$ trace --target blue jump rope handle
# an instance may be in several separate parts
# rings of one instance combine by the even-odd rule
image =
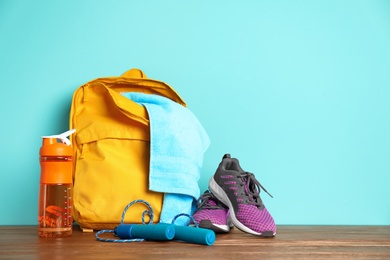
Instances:
[[[180,240],[186,242],[200,244],[209,246],[213,244],[216,238],[215,232],[209,229],[199,228],[198,228],[186,226],[180,226],[174,225],[175,231],[175,235],[173,239],[174,240]]]
[[[173,240],[179,240],[185,242],[206,245],[211,245],[215,242],[216,236],[214,231],[209,229],[192,227],[188,226],[181,226],[172,224],[162,223],[157,224],[157,225],[174,227],[174,231],[175,229]]]
[[[149,225],[141,224],[120,224],[115,230],[115,234],[122,239],[132,239],[141,238],[147,240],[152,240],[161,241],[172,240],[175,235],[175,229],[173,225],[159,224],[153,224]]]
[[[214,231],[208,229],[174,225],[172,224],[159,223],[157,224],[148,225],[142,224],[121,224],[115,228],[115,233],[119,238],[124,239],[141,239],[158,241],[179,240],[185,242],[206,245],[213,245],[215,241],[216,237]]]

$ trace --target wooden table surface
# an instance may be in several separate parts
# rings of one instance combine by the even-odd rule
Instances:
[[[129,243],[113,243],[96,241],[94,233],[83,233],[76,227],[71,237],[45,239],[37,237],[37,226],[0,226],[0,259],[118,259],[203,259],[240,259],[244,260],[255,259],[390,259],[390,226],[278,226],[278,233],[275,238],[260,238],[234,229],[228,234],[218,234],[214,245],[210,246],[191,244],[177,241],[155,242],[150,241]],[[111,234],[102,234],[108,238],[112,238]]]

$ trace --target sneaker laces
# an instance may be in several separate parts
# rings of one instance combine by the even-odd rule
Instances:
[[[261,206],[262,201],[260,197],[260,193],[261,189],[265,192],[272,198],[274,197],[262,186],[260,182],[256,179],[254,174],[249,172],[245,172],[240,174],[241,176],[240,175],[241,179],[245,182],[241,185],[245,185],[245,192],[248,196],[249,200],[248,202],[255,205],[260,206]]]
[[[207,191],[200,196],[196,203],[196,206],[198,210],[203,209],[219,209],[224,208],[224,206],[211,192]]]

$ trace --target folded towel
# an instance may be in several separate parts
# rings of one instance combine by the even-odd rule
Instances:
[[[132,92],[122,93],[122,95],[144,106],[147,110],[149,116],[150,130],[150,154],[149,189],[158,192],[164,192],[163,208],[160,218],[162,222],[169,223],[176,214],[180,213],[192,214],[192,201],[198,198],[200,194],[198,182],[203,161],[203,156],[210,143],[208,136],[201,124],[192,112],[187,108],[167,98],[157,95]],[[184,222],[180,218],[174,223],[179,224]]]

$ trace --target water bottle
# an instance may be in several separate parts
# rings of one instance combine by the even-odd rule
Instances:
[[[73,166],[73,150],[67,137],[76,130],[71,130],[59,135],[47,136],[43,136],[42,145],[40,149],[40,162],[41,170],[38,209],[38,235],[45,238],[52,237],[61,237],[70,236],[72,232],[73,219],[72,212]]]

